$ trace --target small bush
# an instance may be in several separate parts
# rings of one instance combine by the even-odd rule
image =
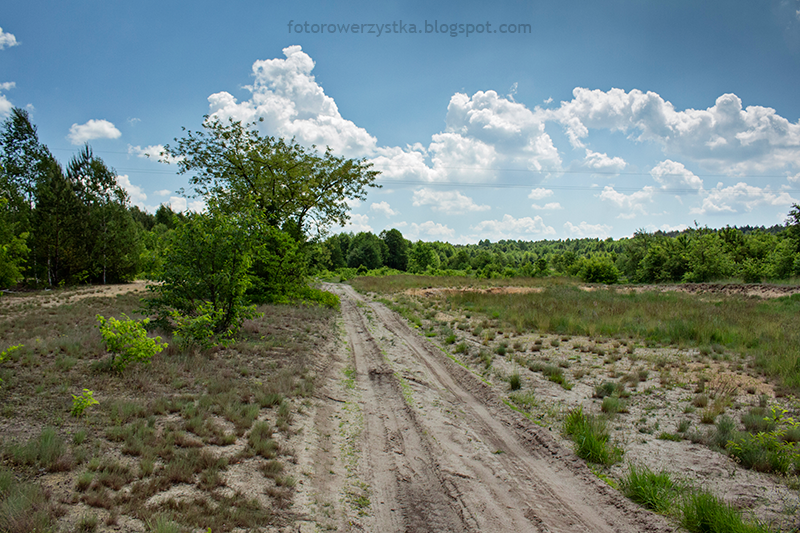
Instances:
[[[509,378],[509,386],[510,390],[515,391],[521,389],[521,378],[519,373],[515,371]]]
[[[139,362],[143,364],[149,364],[151,358],[166,347],[166,343],[159,343],[161,337],[149,338],[144,327],[150,322],[147,318],[137,322],[124,315],[125,320],[121,321],[111,317],[107,319],[98,314],[96,317],[100,324],[99,329],[107,350],[112,354],[112,367],[117,371],[123,371],[130,362]]]
[[[93,391],[84,388],[82,393],[80,396],[72,395],[73,401],[73,405],[71,411],[71,415],[75,417],[79,417],[83,415],[85,409],[93,405],[97,405],[100,403],[95,399],[93,397]]]
[[[608,414],[613,415],[623,411],[625,408],[620,399],[616,397],[612,396],[608,396],[603,399],[601,411]]]
[[[708,406],[709,400],[708,396],[704,394],[698,394],[692,401],[692,405],[697,408],[704,408]]]

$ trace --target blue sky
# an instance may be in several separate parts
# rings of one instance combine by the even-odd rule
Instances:
[[[44,2],[31,0],[6,3],[0,15],[0,115],[16,106],[29,109],[41,139],[64,164],[86,141],[118,174],[134,203],[153,212],[161,202],[179,209],[198,207],[197,201],[176,194],[188,181],[152,155],[181,134],[181,127],[197,130],[206,114],[259,122],[263,134],[287,136],[352,157],[369,158],[381,172],[381,189],[371,189],[366,202],[354,204],[348,231],[400,229],[407,238],[467,243],[485,239],[544,239],[629,236],[638,229],[679,229],[687,226],[766,225],[781,223],[800,198],[800,0],[699,1],[589,1],[413,2],[100,2]],[[428,31],[456,24],[455,33]],[[366,33],[351,33],[353,23]]]

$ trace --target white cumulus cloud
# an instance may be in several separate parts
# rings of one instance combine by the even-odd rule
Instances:
[[[590,224],[583,220],[580,224],[575,225],[570,222],[565,222],[564,227],[573,238],[599,238],[604,239],[608,237],[612,228],[612,226],[604,224]]]
[[[92,119],[86,123],[81,125],[75,123],[71,126],[68,138],[73,145],[79,145],[94,139],[115,139],[121,137],[121,132],[115,127],[113,123],[103,119],[98,120]]]
[[[486,211],[491,207],[487,205],[478,205],[469,197],[457,191],[437,191],[426,188],[422,188],[413,192],[413,206],[419,206],[430,205],[434,211],[439,211],[449,214],[462,214],[466,212]]]
[[[142,188],[131,183],[128,175],[117,175],[116,178],[117,184],[127,192],[132,203],[137,206],[143,209],[148,209],[143,202],[147,200],[147,196]]]
[[[163,163],[172,164],[176,163],[182,160],[184,156],[174,157],[165,153],[165,149],[163,145],[158,144],[144,147],[128,145],[128,154],[137,156],[137,157],[149,159]]]
[[[184,212],[188,211],[197,212],[205,212],[206,208],[205,202],[200,199],[188,199],[184,197],[173,196],[172,195],[167,203],[174,212]]]
[[[16,46],[20,43],[16,39],[15,35],[3,31],[0,26],[0,50],[5,49],[3,48]]]
[[[528,196],[528,198],[535,200],[540,200],[552,196],[554,193],[554,191],[549,189],[543,188],[534,188]]]
[[[559,202],[550,202],[542,206],[537,204],[532,204],[531,208],[538,210],[559,210],[563,208]]]
[[[490,237],[494,239],[503,239],[525,237],[529,238],[534,235],[551,235],[555,234],[554,228],[546,225],[541,216],[516,218],[506,213],[501,220],[485,220],[471,227],[471,229],[484,237]]]
[[[360,232],[373,232],[373,228],[369,225],[369,216],[365,214],[350,214],[350,219],[347,224],[343,227],[342,231],[347,232],[359,233]]]
[[[452,238],[454,234],[454,230],[443,224],[432,222],[434,221],[427,221],[421,224],[412,223],[410,227],[410,233],[414,236],[420,237],[424,235],[436,239],[447,239]]]
[[[717,214],[749,212],[758,207],[763,206],[787,207],[799,201],[785,192],[774,192],[768,188],[762,188],[749,185],[739,181],[736,185],[725,187],[722,183],[718,183],[716,187],[708,191],[702,202],[701,206],[690,210],[690,213],[705,214]]]
[[[1,91],[0,94],[0,116],[5,116],[9,115],[14,106]],[[5,90],[14,86],[14,82],[9,82],[0,84],[0,91]]]
[[[606,172],[617,173],[623,170],[628,165],[621,157],[610,157],[605,153],[594,152],[587,147],[584,162],[584,166],[598,172]]]
[[[583,140],[588,137],[590,129],[629,132],[639,141],[651,141],[660,144],[666,152],[693,159],[708,167],[731,173],[756,172],[789,166],[800,166],[800,121],[793,123],[777,114],[774,109],[760,106],[750,106],[743,108],[741,99],[734,94],[725,94],[717,98],[715,105],[703,110],[688,109],[680,111],[656,93],[631,90],[612,89],[608,91],[574,88],[572,100],[562,102],[560,108],[546,111],[548,119],[560,122],[565,128],[567,136],[574,147],[584,147]]]
[[[382,214],[387,217],[394,216],[400,214],[396,210],[392,209],[389,203],[385,201],[372,203],[369,210]]]
[[[686,194],[697,193],[703,190],[703,180],[690,171],[681,163],[672,161],[668,159],[657,164],[650,172],[653,179],[661,185],[664,190],[674,191],[677,194]]]
[[[253,84],[246,87],[253,95],[248,101],[238,102],[228,91],[209,95],[210,115],[223,119],[231,118],[246,123],[258,121],[258,127],[270,135],[285,137],[295,137],[303,145],[329,146],[338,154],[359,157],[372,154],[377,141],[363,129],[342,117],[334,100],[324,92],[311,73],[315,63],[297,44],[283,49],[284,59],[280,58],[256,61],[252,68],[255,79]]]
[[[619,218],[632,218],[639,214],[646,214],[644,205],[651,202],[655,191],[653,187],[647,186],[641,190],[627,195],[623,193],[616,191],[613,186],[605,186],[600,195],[600,199],[614,204],[620,211],[618,215]]]

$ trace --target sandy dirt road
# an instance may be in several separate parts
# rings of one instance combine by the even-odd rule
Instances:
[[[504,406],[495,392],[470,371],[460,366],[380,303],[367,301],[347,285],[329,285],[325,288],[339,294],[349,361],[362,424],[356,451],[358,473],[368,492],[369,505],[357,519],[340,520],[341,529],[386,532],[657,532],[674,530],[662,517],[644,511],[599,480],[573,453],[557,444],[547,429],[538,426]],[[330,483],[330,476],[319,475],[314,483]],[[333,473],[333,467],[326,463],[324,468]]]

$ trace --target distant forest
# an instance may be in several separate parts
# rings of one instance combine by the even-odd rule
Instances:
[[[800,207],[794,205],[788,216],[786,224],[769,227],[727,227],[720,229],[697,227],[671,233],[638,231],[630,238],[600,240],[596,238],[533,241],[503,240],[493,243],[485,239],[474,245],[455,245],[444,242],[409,242],[395,229],[376,235],[368,232],[335,235],[322,242],[313,259],[318,269],[335,270],[345,268],[370,271],[385,268],[414,273],[469,275],[482,278],[561,275],[576,276],[587,282],[602,283],[647,283],[702,282],[724,280],[739,280],[749,283],[786,280],[800,275]]]

